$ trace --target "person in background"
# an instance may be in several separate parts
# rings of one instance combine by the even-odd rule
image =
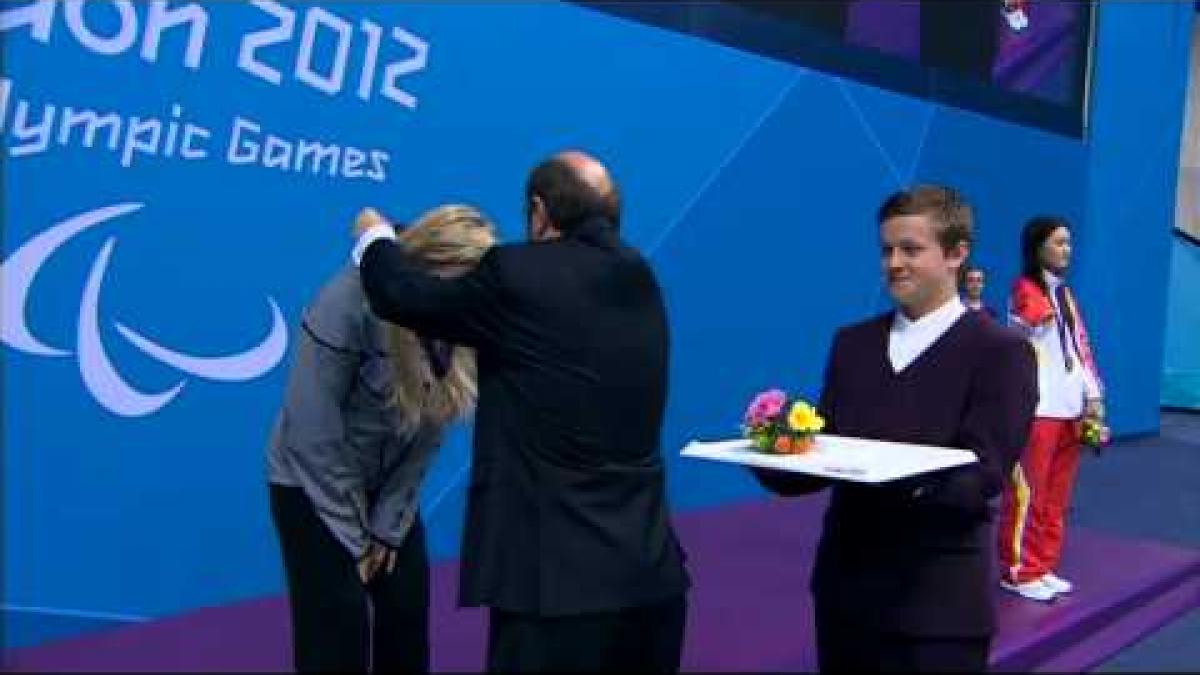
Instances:
[[[967,265],[963,274],[963,303],[969,310],[980,311],[995,320],[999,320],[999,314],[983,301],[983,292],[985,285],[985,274],[982,268],[972,265]]]

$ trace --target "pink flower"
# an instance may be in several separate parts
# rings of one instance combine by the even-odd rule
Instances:
[[[774,418],[781,414],[787,400],[786,393],[778,389],[772,389],[756,395],[745,413],[745,422],[751,426],[760,426],[768,423]]]

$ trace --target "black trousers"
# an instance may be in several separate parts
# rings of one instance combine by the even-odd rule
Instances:
[[[668,601],[643,607],[562,617],[546,617],[514,613],[493,609],[490,614],[487,666],[489,672],[654,672],[673,673],[679,671],[686,617],[686,596],[679,596]]]
[[[842,620],[823,620],[819,612],[816,625],[819,671],[823,673],[844,672],[944,672],[977,673],[987,671],[990,642],[990,637],[970,638],[934,638],[904,635],[868,630],[857,624]]]
[[[429,668],[428,614],[429,610],[429,568],[422,524],[419,514],[397,554],[397,561],[391,575],[381,570],[365,588],[359,578],[355,560],[326,527],[302,489],[271,484],[270,503],[285,568],[291,614],[294,667],[299,672],[427,672]]]

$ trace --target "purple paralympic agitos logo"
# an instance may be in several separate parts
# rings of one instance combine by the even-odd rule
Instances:
[[[93,262],[80,300],[75,351],[47,344],[32,333],[25,320],[25,310],[30,289],[39,270],[57,249],[85,230],[140,210],[144,203],[121,203],[88,211],[62,221],[35,236],[11,254],[0,266],[0,341],[15,350],[32,355],[53,358],[76,356],[84,386],[101,406],[119,416],[138,417],[153,414],[171,402],[187,384],[184,378],[164,391],[153,393],[139,391],[124,379],[105,350],[101,337],[98,307],[105,274],[118,238],[112,236],[104,243]],[[201,357],[175,351],[153,341],[120,322],[114,322],[117,332],[143,353],[188,375],[221,382],[238,382],[256,378],[268,372],[283,359],[287,345],[287,328],[279,308],[273,299],[267,297],[273,319],[270,331],[258,345],[244,352],[215,357]]]

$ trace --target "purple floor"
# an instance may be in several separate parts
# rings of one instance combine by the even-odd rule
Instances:
[[[814,659],[807,581],[823,503],[820,499],[758,502],[686,514],[677,520],[694,580],[683,666],[688,671],[729,671],[812,670]],[[1075,671],[1089,669],[1187,610],[1200,606],[1200,551],[1079,531],[1070,534],[1062,572],[1077,583],[1078,592],[1046,606],[999,592],[1000,630],[993,648],[993,666],[1005,670]],[[268,598],[189,614],[9,653],[9,667],[29,671],[280,671],[289,666],[286,606],[282,598]],[[433,669],[440,671],[480,671],[485,623],[483,611],[455,609],[456,566],[451,563],[436,566],[433,577]]]

